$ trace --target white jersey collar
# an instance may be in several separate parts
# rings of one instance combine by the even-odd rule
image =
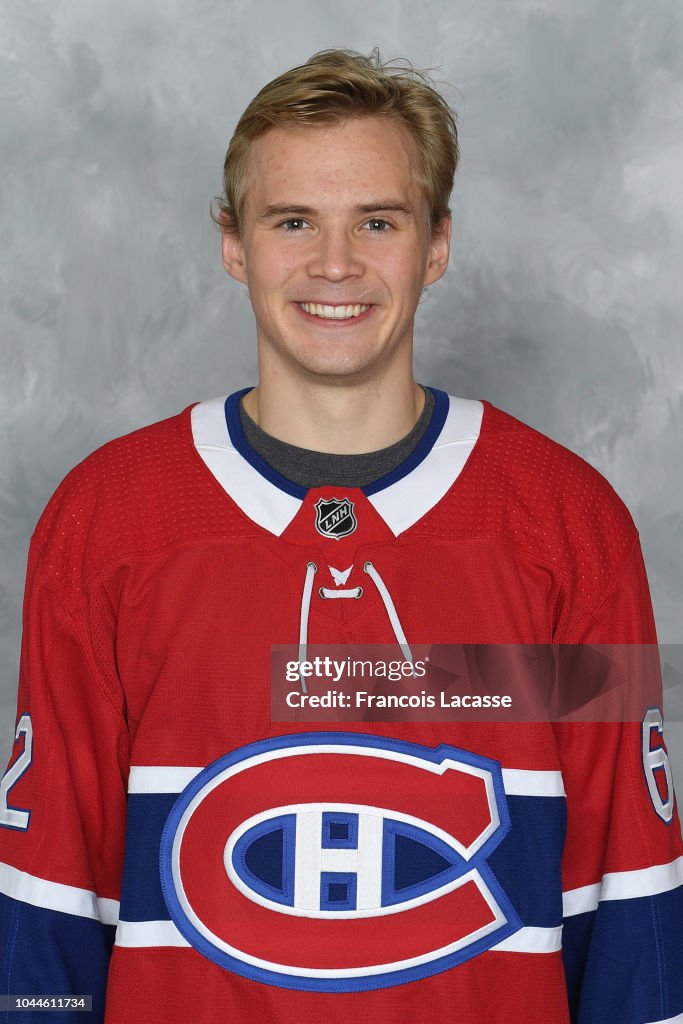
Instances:
[[[483,414],[482,402],[453,397],[432,388],[436,401],[433,421],[415,452],[395,472],[362,490],[395,535],[399,535],[415,523],[440,501],[461,473],[479,436]],[[234,415],[242,393],[203,402],[191,408],[191,422],[194,445],[199,455],[222,488],[252,521],[277,536],[281,535],[298,512],[306,492],[304,488],[284,480],[247,447]]]

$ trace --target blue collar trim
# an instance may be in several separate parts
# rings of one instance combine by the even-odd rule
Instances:
[[[244,435],[241,422],[239,409],[241,398],[254,389],[247,387],[229,396],[225,402],[225,415],[228,433],[233,447],[245,460],[267,480],[284,492],[300,500],[304,500],[309,489],[291,481],[278,472],[257,452],[248,443]],[[449,409],[449,396],[441,390],[430,388],[435,400],[435,406],[427,429],[415,449],[407,459],[392,471],[372,483],[361,488],[365,496],[371,496],[399,481],[412,472],[430,453],[443,428]]]
[[[257,452],[246,441],[242,427],[239,411],[240,402],[243,396],[249,393],[254,388],[248,387],[228,396],[225,403],[225,411],[227,427],[232,445],[246,461],[250,463],[262,476],[281,490],[292,496],[301,500],[305,499],[308,489],[291,481],[278,472]]]
[[[443,428],[449,409],[449,397],[447,393],[430,387],[435,400],[435,406],[427,429],[414,450],[408,457],[392,471],[362,488],[364,495],[370,496],[392,485],[412,472],[429,454],[437,440]]]

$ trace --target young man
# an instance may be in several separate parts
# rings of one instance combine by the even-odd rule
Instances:
[[[225,268],[250,290],[260,355],[258,387],[206,403],[103,447],[67,476],[42,517],[31,544],[15,751],[2,785],[0,816],[2,992],[17,994],[94,994],[95,1015],[111,1024],[203,1022],[485,1022],[645,1024],[683,1019],[681,838],[657,708],[635,722],[371,721],[290,724],[271,721],[271,646],[297,644],[302,661],[312,644],[396,644],[414,669],[414,645],[651,645],[656,637],[637,535],[629,514],[606,482],[580,459],[490,405],[419,387],[412,378],[413,319],[422,290],[443,276],[449,255],[449,200],[457,158],[456,125],[443,99],[419,73],[341,51],[329,51],[269,83],[245,110],[228,150],[220,213]]]

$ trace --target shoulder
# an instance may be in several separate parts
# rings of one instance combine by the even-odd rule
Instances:
[[[229,536],[240,516],[215,486],[193,444],[190,406],[179,414],[136,430],[106,443],[73,468],[58,487],[41,516],[32,538],[32,549],[51,575],[68,588],[82,584],[85,578],[113,560],[164,548],[223,528]]]
[[[507,413],[487,404],[485,415],[488,419],[478,460],[472,467],[484,477],[494,476],[500,480],[500,528],[510,542],[521,551],[565,573],[581,601],[588,606],[596,606],[619,575],[637,543],[638,535],[629,510],[606,478],[583,458]]]
[[[116,504],[120,500],[129,500],[143,483],[146,491],[155,490],[163,474],[164,465],[169,468],[178,461],[185,462],[189,409],[176,416],[144,427],[110,441],[93,452],[71,470],[55,491],[37,525],[33,539],[41,548],[49,541],[55,522],[69,515],[77,529],[81,521],[88,518],[99,506]]]
[[[456,531],[505,543],[521,557],[530,557],[569,577],[588,603],[596,602],[628,558],[637,542],[638,534],[628,509],[604,476],[580,456],[526,424],[484,401],[481,429],[463,471],[444,499],[422,523],[428,532]]]
[[[479,449],[473,468],[485,475],[494,474],[503,482],[509,513],[522,515],[520,521],[537,522],[559,519],[567,524],[601,525],[606,529],[633,537],[635,528],[627,508],[610,483],[598,470],[577,454],[514,417],[484,402],[484,420]]]

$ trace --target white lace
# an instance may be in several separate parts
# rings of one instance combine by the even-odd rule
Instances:
[[[377,570],[370,561],[366,561],[363,567],[364,571],[368,574],[375,584],[382,598],[394,632],[397,641],[405,658],[412,663],[413,659],[411,650],[408,644],[389,591]]]
[[[354,588],[338,590],[330,588],[322,587],[319,588],[319,592],[320,596],[327,599],[344,598],[359,598],[363,592],[363,588],[359,586]]]
[[[413,664],[413,657],[391,596],[380,574],[370,561],[365,561],[363,571],[372,579],[382,599],[398,644],[406,660]],[[308,562],[301,603],[298,657],[300,663],[306,660],[308,624],[314,581],[318,568],[314,562]],[[360,586],[353,588],[339,589],[319,587],[319,595],[325,599],[337,599],[341,598],[354,599],[361,597],[364,589]],[[300,679],[302,694],[307,692],[305,677],[301,676]]]
[[[317,571],[317,566],[313,561],[307,564],[307,569],[302,596],[300,619],[300,625],[298,655],[299,664],[306,660],[308,622],[314,578]],[[303,694],[307,694],[307,688],[305,678],[300,675],[301,690]]]

